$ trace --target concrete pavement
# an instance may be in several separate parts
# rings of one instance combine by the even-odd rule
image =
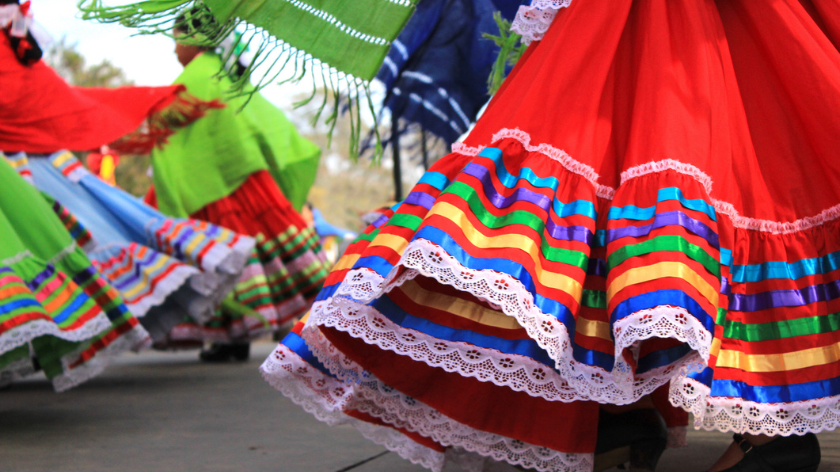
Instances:
[[[263,342],[254,344],[251,361],[244,364],[209,365],[198,362],[196,352],[167,353],[147,352],[137,355],[125,355],[100,376],[66,393],[56,394],[44,379],[31,379],[0,392],[0,472],[32,471],[138,472],[161,471],[336,472],[382,453],[385,449],[368,441],[349,426],[331,428],[313,418],[264,382],[256,369],[275,344]],[[730,442],[729,435],[690,431],[690,448],[666,451],[658,472],[689,472],[705,470]],[[418,472],[426,470],[406,462],[393,453],[387,453],[351,469],[355,472]],[[819,435],[823,448],[823,462],[819,472],[840,472],[840,431]],[[513,472],[513,468],[500,464],[493,467],[493,472]]]

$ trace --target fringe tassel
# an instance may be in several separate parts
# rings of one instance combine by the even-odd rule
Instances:
[[[206,115],[208,110],[224,108],[225,104],[217,100],[205,101],[199,99],[183,91],[176,96],[172,102],[164,105],[158,110],[154,110],[143,126],[131,133],[110,144],[110,148],[120,153],[140,155],[149,153],[157,146],[161,146],[166,143],[168,138],[178,129],[186,126]]]
[[[232,47],[227,47],[222,56],[224,69],[218,73],[230,76],[234,84],[230,97],[249,97],[263,88],[277,81],[283,73],[292,74],[278,83],[299,83],[308,77],[313,83],[312,93],[306,98],[296,103],[295,108],[307,105],[316,97],[319,90],[324,90],[324,98],[312,120],[313,125],[322,120],[329,127],[328,142],[330,146],[340,112],[346,112],[350,118],[351,132],[349,153],[352,160],[357,161],[360,150],[362,122],[361,118],[362,102],[366,101],[374,121],[373,130],[376,140],[374,161],[379,162],[383,149],[378,129],[378,113],[374,112],[368,81],[347,74],[273,36],[263,29],[240,19],[232,19],[224,23],[219,23],[205,4],[198,0],[148,0],[126,5],[110,7],[104,5],[103,0],[80,0],[78,6],[84,19],[90,19],[105,23],[118,23],[125,26],[140,29],[139,34],[163,34],[173,38],[172,30],[176,27],[186,33],[177,40],[189,44],[216,49],[227,37],[235,36]],[[251,58],[244,61],[246,53]],[[180,14],[184,19],[178,21]]]

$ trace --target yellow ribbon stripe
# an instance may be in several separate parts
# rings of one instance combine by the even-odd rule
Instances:
[[[748,354],[740,351],[730,350],[721,350],[718,355],[716,366],[734,368],[749,372],[779,372],[829,364],[840,360],[840,342],[832,345],[779,354]]]
[[[437,202],[428,215],[439,215],[450,220],[461,228],[467,240],[475,246],[484,249],[503,249],[516,248],[529,254],[534,264],[535,277],[539,282],[547,287],[566,292],[579,302],[582,294],[582,286],[580,282],[567,275],[553,272],[543,269],[540,248],[532,239],[526,236],[517,234],[508,234],[491,237],[486,237],[473,226],[464,212],[448,202]]]
[[[576,321],[576,332],[582,335],[599,338],[607,340],[611,340],[611,331],[609,323],[605,322],[590,320],[580,317]]]
[[[488,326],[506,329],[522,329],[516,319],[501,312],[461,298],[425,291],[415,280],[411,280],[399,287],[413,302],[419,305],[446,312]]]
[[[356,263],[361,256],[360,254],[346,254],[342,256],[332,269],[332,271],[337,271],[347,269],[351,269]]]
[[[714,287],[687,265],[681,262],[666,261],[643,267],[630,269],[614,279],[607,288],[607,304],[621,290],[628,286],[664,278],[678,278],[687,282],[695,288],[712,304],[717,308],[719,297],[719,289]]]
[[[67,161],[75,158],[73,154],[69,152],[64,152],[61,154],[53,160],[53,164],[55,167],[59,167],[65,163]]]
[[[164,265],[166,261],[166,257],[161,257],[154,266],[153,266],[143,271],[143,283],[138,284],[135,288],[125,293],[124,298],[129,298],[133,297],[140,292],[150,286],[150,282],[153,277],[150,277],[150,274],[154,275],[153,274]]]

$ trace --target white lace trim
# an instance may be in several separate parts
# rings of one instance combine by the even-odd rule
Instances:
[[[399,424],[404,424],[406,429],[431,438],[445,446],[455,446],[494,460],[535,469],[542,472],[554,471],[579,472],[590,472],[594,461],[594,454],[566,453],[530,444],[514,439],[474,429],[447,417],[429,406],[405,396],[380,382],[371,380],[358,389],[360,396],[368,401],[356,406],[359,410],[380,418],[384,421]]]
[[[512,31],[522,35],[522,42],[526,44],[543,39],[559,10],[570,5],[572,0],[532,0],[530,6],[520,6],[511,27]]]
[[[713,338],[713,333],[709,332],[698,320],[681,307],[662,305],[650,309],[638,311],[614,323],[613,329],[616,364],[614,373],[632,373],[631,367],[627,365],[622,354],[625,349],[633,349],[640,341],[656,337],[676,339],[689,345],[693,351],[693,355],[689,355],[678,363],[673,363],[663,368],[658,376],[661,381],[657,383],[657,387],[662,385],[672,378],[673,374],[686,367],[687,371],[699,371],[706,367]],[[650,373],[639,377],[646,378]],[[627,377],[628,381],[632,381],[632,377]]]
[[[369,440],[399,454],[402,458],[435,471],[442,471],[444,464],[444,455],[419,444],[394,429],[357,420],[344,414],[344,410],[352,408],[351,404],[354,399],[354,388],[324,374],[310,366],[286,346],[279,344],[260,367],[261,375],[268,383],[317,419],[331,426],[350,424]]]
[[[444,454],[422,445],[414,441],[399,431],[390,427],[377,425],[357,420],[352,424],[365,438],[394,452],[404,459],[435,472],[442,472],[446,459]]]
[[[58,263],[78,248],[77,242],[73,241],[53,256],[47,263],[53,265]],[[0,260],[0,266],[9,266],[30,257],[34,258],[34,255],[27,249],[19,253],[6,259]]]
[[[493,135],[491,143],[496,143],[504,139],[516,140],[529,152],[542,154],[558,162],[568,171],[581,176],[592,184],[596,190],[597,197],[612,199],[616,189],[598,184],[599,176],[594,168],[575,159],[564,151],[548,144],[544,143],[535,146],[531,144],[531,138],[529,134],[519,129],[505,128]],[[461,143],[454,143],[453,152],[468,156],[476,156],[486,147],[471,147]]]
[[[32,253],[27,249],[23,251],[0,261],[0,266],[9,266],[21,261],[28,257],[34,257]]]
[[[576,391],[570,388],[557,373],[550,368],[523,356],[510,355],[464,343],[454,342],[444,342],[420,332],[400,327],[383,316],[373,308],[344,298],[332,298],[318,303],[313,309],[309,319],[318,325],[336,328],[364,341],[444,370],[527,393],[547,400],[568,402],[580,399]]]
[[[472,147],[465,144],[461,142],[457,142],[452,144],[452,152],[454,153],[461,154],[467,156],[476,156],[487,147],[484,146]]]
[[[123,295],[124,300],[127,306],[134,316],[138,318],[144,317],[153,308],[162,305],[170,296],[178,291],[181,287],[186,285],[192,276],[201,276],[200,271],[194,267],[181,264],[177,267],[164,279],[159,281],[154,287],[151,292],[143,292],[146,296],[139,299],[130,300]],[[196,289],[190,285],[190,288]]]
[[[674,406],[681,407],[694,415],[695,421],[695,428],[699,429],[773,436],[786,436],[834,430],[840,426],[840,395],[813,400],[788,403],[758,403],[737,398],[711,396],[708,386],[684,376],[672,380],[670,388],[670,401]]]
[[[554,359],[561,381],[556,381],[552,369],[525,371],[529,376],[512,379],[506,365],[519,369],[530,366],[521,362],[522,357],[508,355],[492,350],[481,350],[469,344],[445,342],[431,338],[416,348],[405,337],[420,334],[414,331],[398,332],[391,326],[386,331],[395,331],[392,335],[383,335],[372,325],[362,326],[361,315],[369,325],[378,318],[364,309],[346,317],[350,304],[336,297],[313,306],[310,322],[327,323],[366,341],[439,367],[501,385],[511,386],[510,382],[532,395],[554,400],[590,400],[614,404],[632,403],[668,381],[680,366],[666,366],[634,378],[631,371],[620,362],[621,351],[638,340],[631,336],[655,336],[661,334],[672,336],[699,347],[706,357],[711,340],[703,333],[706,328],[680,313],[679,320],[668,320],[669,307],[643,313],[640,317],[631,316],[622,322],[625,333],[620,333],[616,368],[610,373],[600,368],[579,363],[573,359],[571,345],[565,325],[555,318],[542,312],[533,304],[533,296],[515,277],[490,270],[472,270],[465,267],[438,246],[423,238],[410,242],[399,262],[385,280],[371,270],[358,269],[348,273],[337,291],[338,295],[348,295],[364,304],[421,274],[471,294],[492,304],[504,313],[516,319],[532,339]],[[699,367],[702,363],[695,357],[687,357],[683,364]],[[445,347],[446,358],[430,355]],[[651,325],[645,316],[656,313],[656,322]],[[410,269],[395,279],[399,266]],[[450,350],[458,351],[458,362]],[[386,323],[386,319],[380,316],[378,323]],[[553,386],[545,388],[550,379]],[[562,379],[569,385],[563,388]],[[491,368],[499,369],[491,374]]]
[[[62,330],[54,321],[41,319],[31,321],[10,329],[0,334],[0,354],[10,351],[38,337],[48,335],[72,342],[80,342],[91,338],[109,329],[111,323],[104,311],[100,313],[75,330]]]
[[[80,351],[69,354],[62,358],[63,369],[62,373],[52,379],[53,386],[56,392],[62,392],[79,385],[101,373],[113,360],[116,356],[125,351],[131,350],[136,351],[151,347],[152,341],[145,329],[138,324],[130,330],[124,333],[103,349],[97,352],[93,358],[86,361],[82,364],[71,369],[70,367],[78,358]],[[80,350],[84,350],[88,346],[83,346]]]
[[[74,241],[69,245],[67,246],[60,251],[51,258],[48,263],[52,265],[58,264],[60,262],[70,254],[74,252],[79,248],[76,242]]]
[[[329,378],[345,388],[352,388],[354,393],[350,407],[371,415],[385,422],[430,438],[443,445],[457,449],[447,453],[447,459],[457,463],[467,470],[478,470],[485,462],[475,456],[490,457],[498,461],[535,468],[542,471],[590,472],[594,458],[593,454],[568,454],[533,445],[498,435],[477,430],[456,421],[423,403],[415,400],[384,384],[340,352],[315,328],[310,328],[305,338],[315,354],[333,373],[352,381],[352,387]],[[307,366],[295,355],[302,366]]]
[[[283,344],[279,344],[260,366],[260,371],[263,377],[269,384],[319,420],[331,426],[335,426],[346,423],[347,417],[343,413],[348,407],[353,397],[353,387],[326,376],[322,373],[305,362],[295,353]]]

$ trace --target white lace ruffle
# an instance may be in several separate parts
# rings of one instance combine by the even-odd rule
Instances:
[[[693,414],[695,421],[694,428],[725,432],[730,431],[742,434],[747,433],[757,435],[762,434],[770,436],[787,436],[833,430],[840,427],[840,395],[815,400],[786,403],[758,403],[738,398],[716,397],[710,395],[709,387],[684,376],[673,379],[670,388],[670,401],[674,406],[681,407]]]
[[[79,342],[92,338],[110,328],[111,323],[107,316],[104,312],[100,312],[77,329],[73,330],[62,330],[54,321],[41,319],[28,322],[10,329],[0,334],[0,355],[23,345],[36,338],[48,335],[71,342]]]
[[[126,305],[134,316],[138,318],[142,318],[154,307],[162,305],[168,298],[182,287],[186,285],[191,278],[200,276],[201,272],[197,269],[191,266],[178,263],[175,269],[168,274],[164,279],[158,281],[147,295],[139,299],[135,298],[131,300],[124,296],[124,300]]]
[[[614,323],[613,329],[616,364],[614,373],[632,373],[631,367],[627,365],[621,353],[626,349],[633,349],[640,341],[653,338],[676,339],[689,345],[693,352],[680,361],[641,375],[637,380],[658,377],[657,387],[662,385],[672,378],[674,374],[681,370],[692,371],[701,371],[707,364],[713,336],[700,322],[683,308],[664,305],[636,312],[629,316]],[[625,381],[634,381],[629,376]]]
[[[444,455],[417,443],[394,429],[375,425],[350,417],[343,413],[345,409],[352,407],[351,403],[354,398],[354,388],[328,376],[311,367],[295,353],[280,343],[259,368],[266,381],[285,396],[321,421],[331,426],[350,424],[369,440],[399,454],[403,458],[431,470],[438,472],[442,470],[444,465]]]
[[[550,368],[523,356],[514,356],[464,343],[444,342],[420,332],[400,327],[383,316],[372,307],[345,298],[332,298],[318,303],[319,307],[313,307],[310,321],[318,325],[336,328],[364,341],[444,370],[527,393],[547,400],[571,402],[578,399],[578,394],[566,384],[560,376]]]
[[[71,369],[70,366],[74,364],[78,359],[80,352],[78,351],[67,355],[62,358],[63,369],[62,373],[52,379],[53,386],[56,392],[62,392],[79,385],[101,373],[113,360],[118,355],[128,350],[138,351],[152,346],[152,341],[148,334],[142,326],[138,324],[130,330],[122,334],[103,349],[96,352],[94,357]]]
[[[828,208],[813,216],[807,217],[791,222],[779,222],[742,216],[731,203],[711,198],[713,187],[713,180],[696,166],[669,159],[651,162],[628,169],[621,174],[621,180],[622,184],[631,179],[643,176],[647,174],[672,170],[691,177],[700,183],[710,197],[717,213],[725,215],[732,221],[734,227],[754,231],[767,232],[775,234],[788,234],[810,229],[840,218],[840,204]]]
[[[332,382],[333,388],[343,388],[341,399],[347,398],[349,407],[371,415],[387,423],[428,437],[445,446],[455,448],[446,454],[446,458],[458,464],[466,470],[478,470],[484,462],[476,455],[544,471],[589,472],[593,461],[593,454],[567,454],[474,429],[445,416],[438,411],[385,385],[341,353],[315,327],[303,330],[308,344],[316,355],[333,373],[345,378],[350,384],[328,378],[319,372],[315,374],[327,379],[325,386]],[[311,369],[297,356],[282,345],[274,350],[285,352],[284,361],[290,365],[282,368],[288,372]],[[352,398],[348,398],[344,392],[353,388]],[[296,379],[287,378],[282,383],[294,383]],[[291,388],[285,385],[280,390],[287,389]],[[271,362],[277,366],[275,357]],[[319,401],[317,405],[326,404]],[[329,402],[332,406],[338,403]]]
[[[490,270],[472,270],[465,267],[435,244],[423,239],[418,239],[411,242],[387,279],[367,269],[359,269],[349,272],[337,293],[365,303],[420,274],[474,295],[514,318],[552,359],[559,374],[523,356],[515,356],[462,343],[443,342],[411,330],[402,330],[371,308],[337,297],[313,305],[310,323],[325,324],[380,346],[452,372],[524,391],[531,395],[559,401],[589,400],[615,404],[632,403],[670,380],[676,369],[687,366],[697,369],[702,366],[696,356],[687,357],[682,364],[664,367],[634,378],[631,371],[621,360],[621,351],[639,340],[658,335],[672,336],[698,347],[706,358],[711,340],[703,326],[684,313],[677,313],[673,321],[667,315],[675,315],[671,306],[629,317],[619,324],[616,368],[611,372],[595,367],[579,363],[573,359],[569,335],[563,323],[538,309],[533,302],[533,296],[515,277]],[[410,269],[394,279],[399,266]],[[656,313],[655,322],[651,323],[652,313]]]
[[[522,35],[522,43],[529,44],[533,41],[538,41],[542,39],[552,23],[559,10],[569,6],[572,0],[532,0],[530,6],[520,6],[511,27],[512,31]]]
[[[446,460],[445,455],[414,441],[400,432],[390,427],[377,425],[357,420],[353,425],[365,438],[394,452],[404,459],[430,470],[437,472],[442,471]]]
[[[535,145],[531,144],[531,138],[529,134],[519,129],[503,128],[492,137],[493,144],[505,139],[511,139],[520,143],[528,152],[541,154],[561,164],[567,171],[579,175],[591,183],[596,190],[597,196],[601,198],[612,199],[616,189],[598,184],[599,176],[594,168],[575,159],[564,151],[546,143]],[[468,156],[477,156],[486,147],[471,147],[457,142],[453,147],[453,152]]]

